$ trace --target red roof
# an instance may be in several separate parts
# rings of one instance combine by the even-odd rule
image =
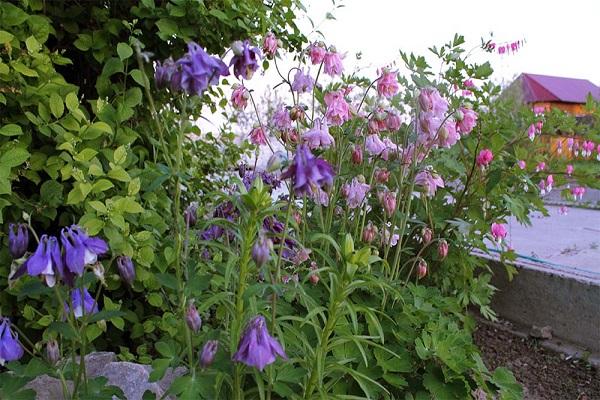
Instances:
[[[523,73],[520,77],[525,102],[529,103],[536,102],[553,101],[571,103],[585,103],[588,96],[591,92],[593,99],[600,100],[600,88],[588,80]]]

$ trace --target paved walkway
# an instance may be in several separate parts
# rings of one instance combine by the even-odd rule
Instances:
[[[519,255],[555,264],[560,269],[570,269],[572,273],[582,274],[593,279],[600,279],[600,210],[569,207],[567,215],[561,215],[559,211],[560,207],[547,205],[550,216],[546,217],[540,214],[532,214],[532,226],[528,227],[519,224],[514,218],[510,220],[508,226],[509,234],[507,238],[508,242]]]

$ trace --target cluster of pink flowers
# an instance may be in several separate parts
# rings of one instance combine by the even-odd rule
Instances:
[[[520,49],[525,43],[525,39],[515,41],[511,42],[506,42],[501,44],[497,44],[493,42],[487,44],[486,48],[490,51],[496,51],[500,55],[508,54],[512,53],[513,54],[520,50]]]
[[[583,196],[584,195],[586,191],[585,187],[578,186],[578,187],[571,188],[571,193],[575,200],[582,200]]]
[[[366,196],[370,189],[370,186],[364,182],[364,177],[360,176],[362,177],[353,178],[351,182],[343,185],[342,189],[342,193],[346,199],[347,204],[350,209],[357,208],[361,206]]]
[[[377,91],[379,95],[388,98],[395,96],[399,91],[399,86],[397,78],[397,71],[392,71],[388,68],[383,68],[380,76],[377,82]]]
[[[488,166],[492,163],[493,158],[493,154],[491,150],[489,149],[483,149],[476,158],[476,163],[480,168],[484,168]]]
[[[344,97],[344,90],[337,90],[339,91],[330,92],[325,95],[324,100],[327,106],[326,114],[325,115],[329,123],[333,125],[340,126],[351,118],[350,106],[346,101]]]

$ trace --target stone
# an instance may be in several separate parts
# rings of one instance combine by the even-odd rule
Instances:
[[[89,379],[101,376],[108,378],[107,384],[118,387],[122,390],[127,400],[142,400],[143,396],[146,391],[152,392],[157,400],[162,399],[165,393],[176,378],[184,375],[188,372],[185,367],[171,368],[167,369],[163,378],[156,382],[148,382],[149,376],[152,370],[151,366],[127,362],[117,362],[115,353],[105,352],[99,352],[86,355],[86,372]],[[56,400],[70,397],[64,396],[60,380],[46,375],[40,375],[33,380],[25,387],[36,391],[36,400]],[[67,381],[67,386],[71,391],[74,385],[71,381]]]
[[[539,327],[535,325],[534,324],[530,331],[529,335],[532,337],[542,339],[552,339],[552,328],[549,326]]]

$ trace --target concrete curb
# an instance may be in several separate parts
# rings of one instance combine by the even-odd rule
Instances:
[[[551,326],[554,337],[565,342],[570,342],[587,350],[591,353],[600,353],[600,278],[596,274],[590,275],[580,270],[563,270],[552,264],[524,259],[519,259],[511,264],[518,269],[518,274],[509,282],[505,268],[497,256],[481,253],[477,255],[487,259],[494,274],[491,282],[498,290],[493,297],[491,307],[503,318],[522,326]]]

